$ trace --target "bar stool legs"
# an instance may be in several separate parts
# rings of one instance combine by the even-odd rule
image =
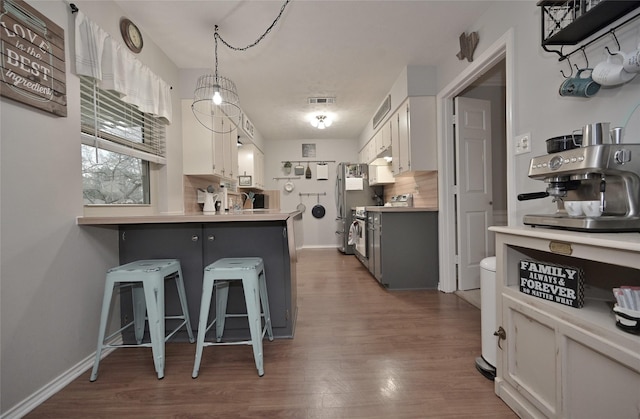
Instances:
[[[179,261],[174,259],[137,261],[111,269],[107,273],[98,336],[96,355],[90,381],[96,381],[102,352],[106,348],[151,346],[152,350],[155,370],[159,379],[164,378],[165,348],[165,342],[182,328],[186,327],[190,343],[195,342],[189,317],[181,267]],[[113,291],[116,287],[120,288],[131,287],[134,317],[133,321],[124,326],[109,336],[105,337]],[[166,277],[174,277],[180,301],[182,314],[175,316],[165,316],[164,283]],[[134,329],[136,344],[106,344],[106,342],[132,325]],[[165,320],[181,320],[180,324],[169,334],[165,336]],[[142,343],[143,339],[145,322],[145,312],[149,325],[150,343]]]
[[[202,351],[205,346],[226,345],[251,345],[259,377],[264,375],[263,352],[262,340],[266,334],[271,342],[273,337],[263,260],[259,258],[226,258],[221,259],[206,267],[204,271],[203,287],[194,366],[192,377],[197,378],[202,357]],[[248,317],[251,339],[247,341],[221,343],[226,317]],[[247,315],[226,314],[229,288],[229,283],[233,280],[241,280],[243,286]],[[216,291],[216,318],[208,325],[208,320],[212,296],[214,287]],[[205,335],[214,324],[216,325],[216,342],[205,342]],[[262,318],[263,314],[265,319],[264,329],[262,325]]]

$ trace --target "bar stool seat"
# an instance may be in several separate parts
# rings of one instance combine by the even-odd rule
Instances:
[[[207,346],[224,345],[252,345],[254,358],[259,377],[264,375],[262,340],[267,333],[269,341],[273,341],[273,337],[269,307],[263,258],[255,257],[245,257],[243,258],[223,258],[207,266],[204,270],[203,285],[195,360],[192,377],[197,378],[199,371],[203,348]],[[248,317],[251,340],[228,342],[221,342],[225,323],[227,317]],[[241,281],[244,292],[247,314],[227,314],[227,304],[230,281]],[[208,325],[210,307],[214,286],[216,290],[216,318]],[[216,342],[205,341],[205,335],[214,324],[216,325]],[[264,329],[262,325],[262,316],[265,320]]]
[[[102,351],[107,348],[132,347],[152,347],[154,365],[159,379],[164,378],[165,342],[182,328],[186,327],[190,343],[195,342],[190,322],[183,277],[180,262],[176,259],[156,259],[154,260],[139,260],[107,270],[95,361],[90,379],[93,383],[97,379],[98,369]],[[105,337],[113,292],[116,287],[120,289],[130,287],[132,291],[133,309],[133,320],[109,336]],[[181,315],[165,316],[164,283],[166,278],[175,280],[182,311]],[[105,343],[115,336],[132,326],[134,327],[136,344],[109,344]],[[165,336],[165,320],[181,320],[178,326]],[[148,317],[150,342],[143,343],[145,322]]]

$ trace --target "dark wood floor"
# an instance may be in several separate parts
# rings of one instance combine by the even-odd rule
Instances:
[[[302,250],[299,257],[298,318],[295,338],[264,343],[265,376],[257,377],[250,346],[205,347],[199,378],[191,379],[195,346],[185,343],[167,343],[165,377],[162,381],[155,378],[150,348],[118,349],[102,361],[98,381],[89,383],[90,370],[30,413],[26,418],[285,418],[308,419],[344,418],[513,418],[518,417],[494,394],[493,383],[477,372],[474,363],[480,352],[480,311],[455,295],[431,291],[390,292],[382,289],[353,256],[345,256],[333,249],[323,250]]]

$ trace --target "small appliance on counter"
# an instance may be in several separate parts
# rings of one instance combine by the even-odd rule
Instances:
[[[640,143],[622,143],[620,134],[615,127],[609,135],[607,122],[587,125],[583,130],[581,144],[565,150],[531,158],[528,176],[533,179],[541,180],[547,184],[546,191],[542,192],[519,194],[518,200],[525,200],[550,197],[557,206],[556,212],[551,214],[532,214],[523,216],[523,224],[579,231],[600,232],[640,231]]]
[[[411,194],[402,194],[400,195],[392,196],[389,202],[385,204],[385,206],[396,207],[413,207],[413,195]]]
[[[253,208],[256,209],[262,209],[269,208],[269,195],[259,193],[254,195]]]

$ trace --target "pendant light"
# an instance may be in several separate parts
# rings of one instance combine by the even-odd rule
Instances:
[[[240,123],[241,110],[235,83],[231,79],[218,75],[218,40],[231,49],[237,51],[244,51],[258,44],[274,27],[282,15],[287,5],[292,0],[286,0],[282,6],[277,17],[267,29],[257,40],[243,48],[234,47],[224,40],[218,32],[218,25],[215,25],[214,38],[214,74],[201,75],[197,80],[194,92],[194,100],[192,104],[192,110],[196,118],[203,126],[211,131],[222,134],[232,132]],[[228,120],[232,123],[224,122]]]
[[[220,76],[218,72],[218,27],[216,24],[214,35],[215,48],[214,46],[215,67],[214,74],[208,74],[200,76],[197,80],[196,87],[194,91],[194,100],[192,104],[192,110],[197,120],[208,129],[214,132],[223,134],[231,132],[239,123],[241,111],[236,87],[233,81],[225,77]],[[231,123],[224,123],[225,119],[231,120]]]

